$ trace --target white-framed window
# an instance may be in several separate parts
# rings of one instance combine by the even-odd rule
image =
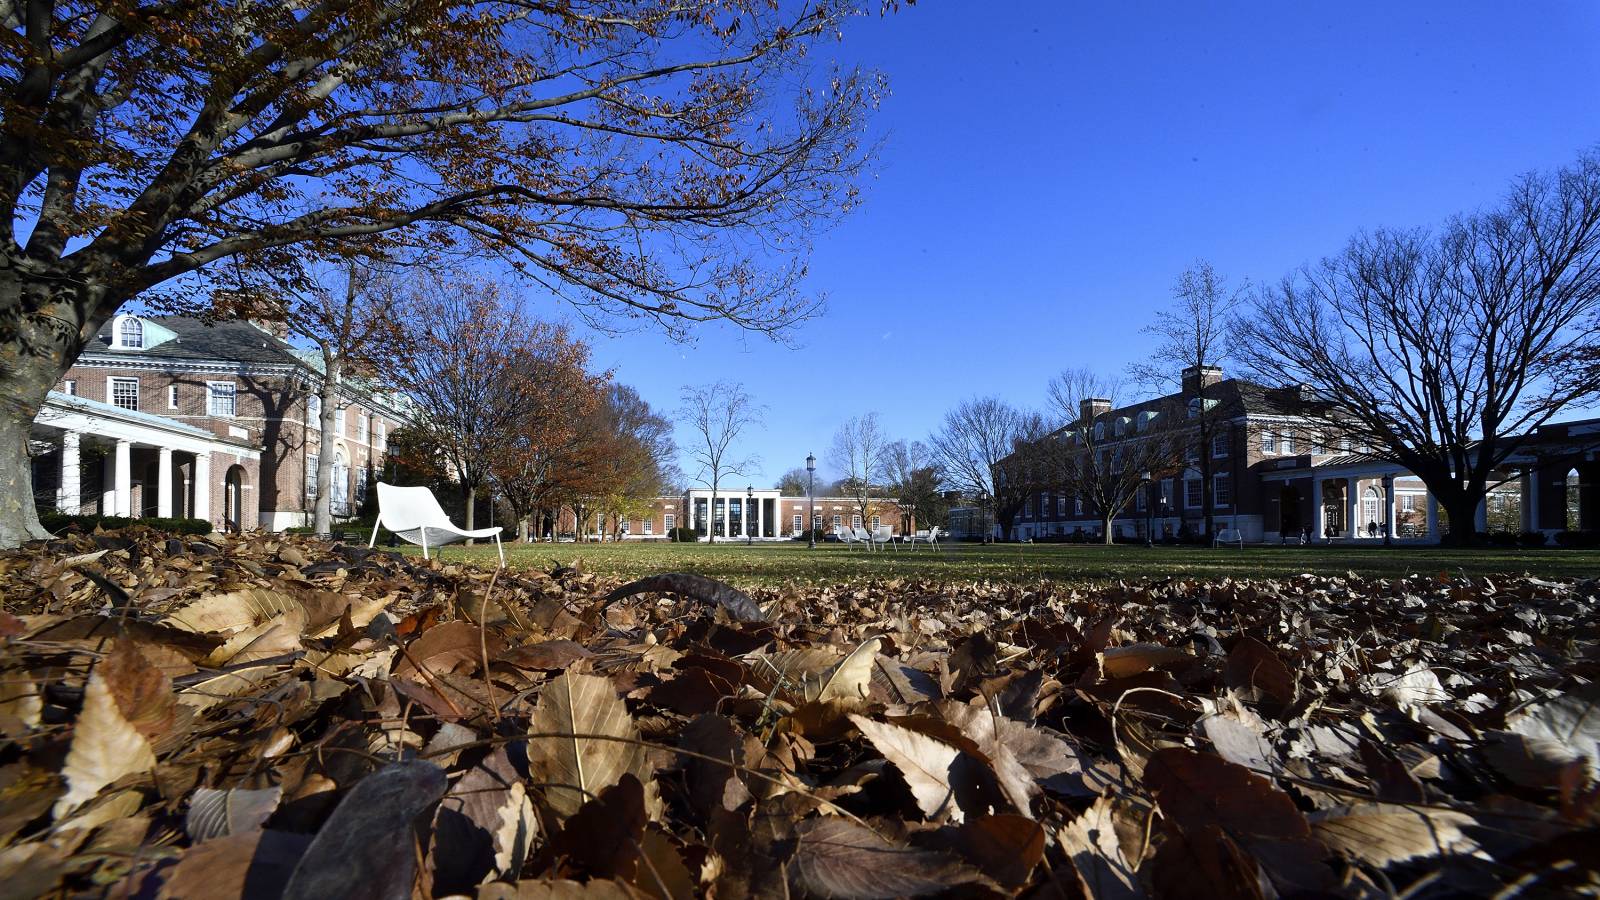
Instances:
[[[231,382],[208,382],[208,415],[218,417],[233,417],[236,413],[236,385]]]
[[[832,518],[833,519],[832,524],[836,528],[842,527],[842,516],[838,514],[834,514]]]
[[[862,520],[860,514],[853,514],[851,522],[852,528],[860,528],[862,525]]]
[[[118,347],[122,349],[144,349],[144,339],[143,322],[137,316],[122,316],[119,321],[116,338]]]
[[[178,409],[178,391],[176,383],[168,386],[167,393],[167,406],[169,410],[174,410]]]
[[[619,522],[619,534],[624,535],[630,534],[630,520],[624,519]]]
[[[140,383],[137,378],[124,378],[114,377],[109,379],[109,388],[108,393],[113,405],[124,409],[137,411],[139,404],[139,393]]]
[[[370,432],[370,417],[364,413],[358,413],[357,418],[357,440],[361,443],[368,443]]]
[[[820,531],[823,526],[823,514],[817,513],[813,515],[813,529]]]
[[[1104,422],[1096,422],[1093,431],[1094,439],[1097,441],[1104,439]]]
[[[1204,503],[1203,494],[1203,488],[1201,480],[1197,478],[1189,478],[1184,480],[1186,493],[1185,502],[1186,507],[1190,509],[1201,509]]]
[[[668,531],[672,530],[675,526],[675,514],[671,513],[667,513],[663,515],[664,525],[664,529]]]
[[[1057,515],[1064,517],[1067,513],[1067,499],[1065,495],[1057,496]]]
[[[880,516],[872,516],[870,522],[871,526],[874,530],[880,527]]]
[[[1074,498],[1074,514],[1081,516],[1084,512],[1084,502],[1081,496]]]
[[[70,396],[77,396],[77,384],[76,380],[65,380],[63,383],[63,392]]]
[[[318,482],[319,454],[309,453],[306,459],[306,474],[305,478],[306,488],[306,495],[308,499],[315,499],[318,492]]]
[[[803,530],[803,515],[798,513],[793,515],[792,528],[793,532],[797,534]]]
[[[653,518],[646,518],[642,520],[642,534],[647,535],[653,535]]]
[[[1215,505],[1219,507],[1231,506],[1232,499],[1231,494],[1231,479],[1229,475],[1220,474],[1213,476],[1213,500]]]
[[[1230,433],[1224,430],[1213,435],[1212,442],[1212,452],[1213,458],[1227,458],[1231,449],[1231,437]]]
[[[1309,447],[1309,453],[1312,455],[1322,455],[1326,452],[1320,432],[1311,432],[1308,437]]]
[[[1352,444],[1351,439],[1347,437],[1342,437],[1339,441],[1339,449],[1343,452],[1350,452]]]
[[[306,405],[308,425],[320,424],[322,408],[322,401],[320,396],[314,394],[307,397]]]
[[[360,467],[355,469],[354,479],[355,483],[354,495],[351,499],[353,504],[359,507],[366,499],[368,480],[368,469],[364,467]]]
[[[348,408],[342,408],[337,411],[336,430],[336,434],[342,437],[346,435],[346,429]]]
[[[1285,431],[1281,434],[1280,445],[1280,449],[1283,454],[1292,455],[1296,453],[1294,432],[1290,431]]]
[[[1262,432],[1261,437],[1260,449],[1263,454],[1276,454],[1278,447],[1277,436],[1275,432],[1268,430]]]
[[[1173,509],[1174,489],[1174,482],[1172,478],[1167,478],[1160,481],[1159,498],[1159,502],[1168,510]]]
[[[1148,494],[1146,489],[1142,487],[1136,493],[1135,501],[1136,505],[1136,511],[1141,512],[1145,512],[1148,508]]]
[[[386,452],[387,429],[387,425],[383,420],[378,420],[375,424],[375,449],[381,453]]]

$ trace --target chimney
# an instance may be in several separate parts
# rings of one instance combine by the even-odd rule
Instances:
[[[271,320],[252,318],[247,321],[257,329],[286,342],[289,335],[289,328],[286,320]]]
[[[1182,389],[1185,394],[1194,393],[1205,387],[1213,386],[1223,380],[1221,367],[1213,366],[1191,366],[1184,369],[1182,373]]]
[[[1080,400],[1080,421],[1088,422],[1107,412],[1111,409],[1111,403],[1109,399],[1101,398],[1092,398]]]

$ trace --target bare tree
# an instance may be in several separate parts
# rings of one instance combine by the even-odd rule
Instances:
[[[1064,371],[1050,381],[1048,392],[1053,407],[1069,424],[1040,443],[1048,479],[1084,501],[1100,518],[1104,544],[1114,543],[1113,521],[1154,481],[1182,470],[1185,448],[1194,430],[1184,416],[1182,403],[1155,403],[1123,411],[1117,402],[1118,384],[1082,368]]]
[[[1249,319],[1239,323],[1242,353],[1251,370],[1265,380],[1306,385],[1325,402],[1317,414],[1330,428],[1402,465],[1421,478],[1449,515],[1451,544],[1470,543],[1477,512],[1495,478],[1494,472],[1520,446],[1522,437],[1570,406],[1593,402],[1600,391],[1600,370],[1570,363],[1595,344],[1600,325],[1600,157],[1593,152],[1557,172],[1522,176],[1495,209],[1453,219],[1437,230],[1381,230],[1356,236],[1341,254],[1308,267],[1262,293]]]
[[[931,447],[950,485],[976,499],[992,513],[1003,534],[1008,535],[1033,481],[1034,468],[1027,456],[1033,441],[1044,434],[1042,416],[1024,412],[997,398],[985,397],[966,400],[947,413],[941,427],[930,438]]]
[[[943,473],[930,448],[922,442],[899,440],[890,444],[887,453],[887,486],[902,507],[905,528],[909,531],[916,522],[926,525],[941,524],[945,505],[941,488]]]
[[[783,473],[775,486],[782,496],[799,497],[806,496],[808,487],[808,473],[803,467],[795,467]]]
[[[1142,330],[1158,340],[1145,362],[1130,366],[1130,376],[1156,393],[1181,395],[1190,425],[1189,438],[1194,445],[1200,474],[1205,534],[1214,532],[1213,455],[1210,448],[1219,428],[1225,427],[1213,389],[1213,371],[1223,368],[1231,359],[1230,331],[1235,315],[1246,301],[1248,291],[1245,285],[1230,285],[1206,260],[1199,260],[1179,276],[1173,288],[1173,305],[1157,314],[1154,322]]]
[[[348,379],[371,379],[395,345],[397,305],[393,282],[383,270],[353,258],[338,274],[327,270],[309,281],[305,290],[284,294],[243,291],[219,294],[216,304],[217,311],[282,322],[289,335],[316,346],[321,362],[321,378],[316,388],[320,411],[317,424],[319,440],[313,520],[314,533],[324,535],[331,531],[335,441]]]
[[[556,368],[581,371],[588,354],[587,346],[570,338],[565,327],[529,320],[513,305],[503,301],[500,288],[493,282],[470,279],[448,281],[427,278],[417,283],[403,310],[407,339],[395,356],[391,375],[418,406],[420,445],[442,457],[462,488],[467,529],[475,527],[476,494],[490,478],[495,461],[521,449],[518,438],[526,432],[526,423],[560,400],[551,394],[560,391],[567,383],[538,376]]]
[[[709,541],[716,541],[716,500],[721,481],[728,476],[748,474],[755,466],[754,458],[737,456],[733,449],[740,435],[748,428],[758,425],[764,417],[764,410],[736,383],[720,381],[709,385],[684,387],[681,393],[682,405],[678,414],[695,435],[695,442],[689,449],[689,457],[699,469],[694,479],[710,488],[711,494],[707,509]]]
[[[0,243],[0,548],[44,535],[32,506],[27,444],[30,426],[51,389],[98,330],[130,299],[183,304],[220,268],[267,290],[301,283],[306,259],[385,252],[399,246],[500,258],[589,316],[655,320],[670,332],[710,319],[758,330],[780,329],[815,312],[818,302],[801,291],[807,236],[854,206],[856,177],[870,153],[862,123],[883,89],[875,74],[828,66],[821,52],[860,6],[679,0],[535,3],[470,0],[317,0],[248,2],[0,1],[0,212],[6,224]]]
[[[876,411],[847,420],[836,431],[828,455],[829,461],[842,475],[841,482],[863,524],[869,523],[874,510],[873,500],[880,494],[888,471],[890,441],[881,426]]]

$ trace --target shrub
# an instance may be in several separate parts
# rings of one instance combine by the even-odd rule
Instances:
[[[691,543],[698,540],[698,535],[694,529],[684,526],[673,527],[669,533],[670,539],[677,542]]]
[[[75,525],[84,532],[91,532],[97,527],[107,531],[137,525],[147,526],[154,529],[182,534],[199,535],[210,534],[215,528],[209,520],[190,518],[139,518],[112,516],[80,515],[69,515],[57,512],[45,512],[40,514],[41,525],[50,532],[57,533]]]
[[[1591,549],[1600,547],[1600,531],[1584,530],[1580,531],[1566,531],[1558,532],[1555,536],[1556,544],[1562,547],[1578,549]]]
[[[1522,547],[1529,548],[1545,547],[1547,539],[1543,532],[1534,530],[1522,532],[1518,537],[1518,542]]]

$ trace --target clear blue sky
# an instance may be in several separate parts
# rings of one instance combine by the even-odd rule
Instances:
[[[859,20],[836,48],[841,59],[883,70],[893,87],[873,125],[887,139],[860,212],[816,241],[810,282],[830,297],[827,313],[795,331],[796,350],[724,329],[704,329],[691,345],[676,345],[650,333],[593,338],[596,358],[660,409],[673,410],[682,384],[736,377],[768,409],[767,422],[744,443],[765,465],[755,484],[766,486],[812,451],[823,458],[836,426],[850,416],[876,410],[894,436],[925,439],[951,404],[966,396],[996,393],[1024,406],[1040,404],[1047,378],[1069,365],[1116,373],[1149,348],[1140,329],[1169,298],[1173,277],[1200,256],[1234,279],[1268,280],[1339,248],[1356,229],[1377,225],[1422,225],[1493,201],[1517,173],[1561,164],[1600,141],[1600,2],[1501,2],[1041,2],[980,3],[926,0],[894,16]]]

